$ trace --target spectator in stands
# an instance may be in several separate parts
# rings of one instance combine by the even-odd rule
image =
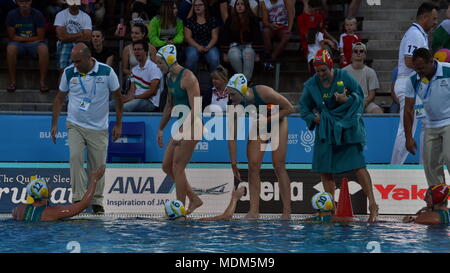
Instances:
[[[383,113],[383,109],[374,102],[377,90],[379,89],[379,83],[375,70],[367,66],[366,66],[364,62],[366,58],[367,50],[365,44],[361,43],[356,43],[353,47],[352,57],[351,60],[351,64],[345,67],[344,70],[346,70],[357,80],[361,87],[363,91],[364,95],[364,113],[380,114]]]
[[[259,6],[257,1],[255,0],[248,0],[250,8],[250,9],[256,17],[259,17]],[[233,10],[235,6],[237,0],[229,0],[229,9]]]
[[[228,80],[228,70],[221,66],[219,66],[211,73],[211,77],[213,85],[211,91],[203,95],[205,98],[203,103],[204,103],[206,107],[204,112],[225,112],[229,101],[229,93],[226,87]]]
[[[71,64],[71,52],[76,42],[90,42],[92,35],[92,22],[90,17],[84,12],[79,9],[81,3],[80,0],[65,0],[69,7],[63,10],[56,15],[55,22],[56,32],[58,40],[57,45],[57,57],[58,55],[57,67],[62,74],[64,68]]]
[[[309,64],[309,68],[310,76],[312,76],[316,73],[314,69],[313,62],[316,52],[321,49],[325,49],[329,50],[329,48],[335,48],[336,46],[331,40],[325,39],[324,40],[324,36],[322,32],[320,32],[318,28],[309,29],[307,41],[308,43],[308,55],[307,59]]]
[[[432,47],[433,53],[442,48],[449,49],[450,49],[450,5],[449,5],[446,11],[446,15],[447,19],[446,19],[435,29],[433,33]]]
[[[144,20],[146,25],[153,17],[157,16],[159,10],[161,6],[161,0],[136,0],[132,3],[131,10],[131,16],[133,21],[133,18],[140,18]]]
[[[259,25],[258,19],[251,11],[248,0],[237,0],[229,18],[227,20],[223,28],[221,37],[222,41],[221,44],[223,52],[223,57],[225,62],[230,62],[233,68],[236,73],[243,73],[250,82],[252,76],[255,62],[260,60],[259,54],[263,49],[262,40],[262,36]]]
[[[290,38],[294,20],[293,8],[291,6],[291,0],[265,0],[260,2],[262,13],[262,19],[264,27],[263,31],[266,62],[264,64],[265,69],[269,71],[274,69],[274,67],[272,63],[283,51],[288,43]],[[274,35],[279,41],[275,49],[272,48],[272,44]]]
[[[103,21],[106,12],[105,7],[105,0],[82,0],[82,4],[81,9],[89,15],[93,21],[94,26],[99,26]]]
[[[28,54],[34,56],[39,55],[40,83],[40,92],[48,92],[49,90],[46,84],[46,80],[49,58],[48,47],[44,41],[45,37],[45,20],[43,14],[39,11],[31,7],[32,0],[17,0],[18,8],[9,12],[6,21],[7,33],[9,41],[7,48],[7,59],[9,76],[10,82],[7,88],[7,92],[15,92],[16,88],[16,74],[17,56]]]
[[[156,16],[150,21],[149,30],[149,35],[150,43],[157,49],[169,44],[172,44],[176,46],[180,56],[180,47],[184,40],[184,29],[183,22],[176,17],[177,13],[177,6],[174,0],[164,0],[161,5],[160,14]]]
[[[398,70],[398,66],[394,68],[391,75],[391,84],[390,89],[392,101],[389,112],[392,113],[399,113],[400,107],[399,100],[395,92],[394,85],[395,87],[395,81],[397,80]]]
[[[132,68],[131,85],[126,95],[121,97],[124,105],[124,112],[150,112],[158,110],[159,105],[160,95],[164,87],[163,76],[160,70],[157,66],[148,56],[149,46],[147,41],[139,40],[132,43],[134,54],[139,64]],[[110,111],[114,111],[115,107],[115,102],[113,99],[110,104]]]
[[[106,64],[112,67],[113,66],[114,58],[114,53],[108,48],[104,46],[104,41],[105,39],[104,32],[100,29],[97,28],[92,31],[92,57],[96,59],[96,60]]]
[[[347,17],[345,20],[345,33],[341,34],[340,39],[339,45],[340,55],[340,67],[343,68],[351,63],[353,46],[355,44],[362,41],[359,35],[355,32],[357,28],[357,21],[355,17]]]
[[[132,44],[128,44],[123,50],[122,55],[122,71],[123,75],[126,80],[125,86],[123,89],[124,93],[128,91],[130,82],[129,77],[131,76],[131,72],[132,68],[139,64],[134,54],[134,50],[133,52]],[[131,38],[132,42],[140,40],[148,40],[148,28],[144,25],[139,23],[134,25],[131,29]],[[156,58],[156,50],[153,45],[149,45],[149,57],[153,62]]]
[[[64,3],[66,3],[62,0],[51,0],[49,4],[47,6],[45,10],[47,15],[47,20],[53,24],[56,14],[63,10],[64,8]]]
[[[209,11],[207,8],[208,3],[207,0],[194,0],[194,13],[192,17],[186,20],[186,24],[184,30],[184,34],[187,45],[185,53],[186,53],[185,67],[196,73],[197,71],[197,65],[200,57],[204,57],[209,67],[210,72],[214,71],[220,64],[220,54],[219,50],[216,46],[219,35],[219,27],[216,18],[209,15]]]
[[[219,25],[221,27],[228,17],[228,10],[229,6],[227,0],[209,0],[208,3],[208,7],[209,13],[211,17],[215,17]],[[186,22],[186,19],[191,18],[193,14],[192,4],[192,0],[183,0],[180,5],[177,16],[184,22]]]

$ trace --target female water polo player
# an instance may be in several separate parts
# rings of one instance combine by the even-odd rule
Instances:
[[[232,105],[242,104],[245,106],[254,105],[259,112],[259,106],[268,106],[268,113],[272,104],[280,107],[277,113],[271,113],[265,116],[258,112],[257,117],[252,124],[249,132],[256,132],[259,121],[267,126],[267,131],[270,131],[271,121],[277,119],[279,131],[275,134],[271,134],[272,156],[272,161],[280,186],[280,192],[283,205],[283,211],[281,219],[288,220],[291,214],[291,198],[290,179],[286,170],[285,165],[288,137],[288,123],[287,116],[296,111],[288,100],[273,89],[264,85],[247,86],[247,78],[242,74],[235,74],[228,82],[227,87]],[[257,134],[255,140],[249,138],[247,145],[247,151],[249,174],[250,209],[246,216],[248,218],[259,218],[259,199],[261,188],[260,170],[265,150],[260,148],[265,144],[266,139],[261,139],[261,129]],[[234,128],[235,136],[228,141],[231,164],[234,176],[240,181],[240,176],[236,158],[236,118],[234,121]]]
[[[334,203],[333,198],[330,193],[326,192],[319,192],[313,196],[311,200],[313,208],[317,210],[317,214],[314,217],[305,219],[302,221],[311,222],[328,222],[326,223],[335,222],[353,222],[358,220],[351,217],[338,217],[334,215]]]
[[[164,109],[159,127],[157,138],[159,147],[163,148],[163,131],[170,119],[172,109],[177,106],[186,106],[190,109],[190,113],[183,124],[180,130],[191,130],[191,138],[178,140],[171,139],[168,144],[163,159],[163,171],[175,182],[177,199],[185,203],[186,195],[189,199],[189,206],[186,214],[192,213],[197,208],[203,204],[202,200],[194,193],[187,179],[185,172],[185,168],[189,161],[199,140],[194,140],[196,126],[193,124],[200,121],[194,115],[194,97],[200,97],[200,90],[198,81],[194,74],[177,63],[176,48],[174,45],[166,45],[158,50],[156,59],[156,63],[163,74],[167,74],[167,81],[168,91],[167,102]],[[201,125],[196,127],[201,129]]]
[[[48,206],[49,191],[46,182],[41,179],[36,179],[30,182],[27,186],[27,204],[22,204],[15,208],[12,212],[13,219],[21,221],[27,221],[31,222],[42,221],[53,221],[74,216],[86,209],[92,201],[98,181],[103,177],[105,170],[105,165],[103,165],[97,169],[96,169],[91,172],[91,182],[81,201],[71,205],[63,206]]]
[[[227,220],[231,219],[235,211],[238,200],[244,195],[245,189],[244,187],[241,187],[236,190],[233,190],[229,204],[223,213],[220,215],[212,217],[202,218],[198,219],[201,221],[208,221]],[[177,200],[173,200],[175,201],[170,201],[165,203],[165,213],[168,219],[171,220],[180,221],[187,220],[186,212],[184,206],[182,202]]]
[[[427,203],[427,208],[420,210],[416,215],[416,217],[406,216],[403,220],[403,222],[408,223],[412,222],[420,224],[450,224],[450,214],[448,210],[448,197],[450,193],[450,189],[448,185],[442,184],[438,184],[429,187],[426,193],[424,201]]]

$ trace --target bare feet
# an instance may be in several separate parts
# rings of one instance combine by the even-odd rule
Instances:
[[[372,206],[371,204],[369,208],[370,214],[368,220],[368,222],[373,222],[377,221],[378,213],[378,209],[379,209],[377,204],[372,204]]]
[[[191,199],[189,199],[189,206],[187,211],[186,214],[187,215],[191,214],[194,210],[203,205],[203,201],[197,196],[196,196]]]

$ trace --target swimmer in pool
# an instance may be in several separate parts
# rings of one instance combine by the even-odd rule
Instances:
[[[403,218],[403,223],[409,223],[414,222],[414,223],[431,225],[436,224],[450,224],[450,214],[448,210],[448,197],[450,193],[450,189],[448,185],[444,184],[437,184],[429,187],[426,193],[424,201],[427,203],[427,207],[422,209],[414,216],[407,216]]]
[[[12,210],[13,219],[20,221],[36,222],[39,221],[54,221],[74,216],[78,214],[88,207],[91,202],[94,195],[98,180],[99,180],[103,177],[105,170],[105,164],[91,172],[91,182],[81,201],[71,205],[61,206],[48,206],[49,192],[46,182],[41,179],[36,179],[30,182],[27,186],[27,200],[26,204],[22,204]]]
[[[222,214],[217,216],[197,219],[203,221],[210,221],[227,220],[231,219],[235,211],[238,200],[244,195],[245,191],[245,187],[241,187],[236,190],[232,190],[231,199],[228,206]],[[185,209],[183,203],[177,200],[166,202],[165,207],[165,212],[169,220],[180,221],[188,220]]]
[[[302,221],[309,222],[325,222],[329,223],[334,222],[354,222],[359,220],[351,217],[339,217],[334,215],[334,202],[332,197],[330,193],[326,192],[319,192],[313,196],[311,200],[313,208],[318,211],[314,217],[308,218]]]

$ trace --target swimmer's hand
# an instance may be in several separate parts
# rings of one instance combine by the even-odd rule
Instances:
[[[233,174],[236,179],[240,182],[242,182],[242,181],[239,170],[236,163],[231,163]]]
[[[163,141],[163,132],[162,130],[158,130],[157,138],[158,144],[159,147],[162,148],[164,144]]]
[[[56,133],[57,135],[58,127],[56,126],[52,126],[51,130],[51,134],[53,141],[54,144],[56,144]]]
[[[415,218],[414,220],[414,217],[410,216],[405,216],[402,221],[404,223],[409,223],[414,222]]]
[[[100,168],[95,169],[91,172],[92,182],[96,183],[96,182],[102,178],[105,172],[105,170],[106,166],[104,164],[99,167]]]

